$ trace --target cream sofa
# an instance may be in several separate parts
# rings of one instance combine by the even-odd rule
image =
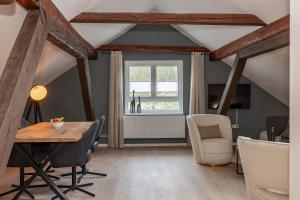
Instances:
[[[203,165],[217,166],[222,165],[228,164],[231,162],[233,149],[232,146],[232,132],[231,123],[228,117],[222,115],[208,114],[196,114],[187,116],[187,122],[194,156],[197,162]],[[201,139],[201,134],[199,131],[198,126],[210,126],[218,124],[221,132],[222,138]]]
[[[279,143],[264,141],[255,140],[243,137],[238,137],[238,146],[241,159],[246,182],[247,189],[250,200],[289,200],[289,144],[285,143]]]

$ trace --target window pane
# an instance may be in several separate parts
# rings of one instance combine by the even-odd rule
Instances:
[[[178,101],[174,101],[170,102],[141,102],[142,113],[153,113],[157,112],[172,111],[179,111],[180,109],[180,105]],[[130,102],[128,102],[128,112],[130,108]],[[136,101],[136,107],[138,103]]]
[[[133,95],[133,89],[135,92],[135,97],[141,96],[142,97],[150,97],[151,95],[151,66],[130,66],[129,69],[129,96],[132,97]]]
[[[156,69],[157,82],[156,83],[156,96],[161,96],[161,97],[165,96],[167,97],[174,96],[178,96],[178,67],[176,66],[157,66]]]
[[[132,97],[133,95],[133,90],[135,90],[135,97],[141,96],[142,97],[150,97],[151,95],[151,82],[129,82],[129,96]]]
[[[130,66],[129,71],[129,81],[145,81],[143,82],[151,81],[151,66]]]
[[[156,69],[156,77],[157,81],[163,82],[164,81],[168,82],[173,81],[177,82],[178,80],[178,67],[176,66],[157,66]]]
[[[178,82],[157,82],[156,89],[156,96],[164,96],[168,97],[172,96],[175,97],[173,96],[178,96]]]

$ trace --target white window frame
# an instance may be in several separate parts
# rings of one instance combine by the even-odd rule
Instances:
[[[181,60],[144,60],[142,61],[125,61],[125,78],[124,85],[125,95],[124,99],[125,101],[124,105],[125,109],[125,113],[126,115],[130,115],[131,114],[128,109],[128,102],[132,101],[132,97],[129,96],[129,67],[132,66],[151,66],[151,97],[141,97],[141,102],[146,101],[155,102],[155,101],[159,102],[164,101],[168,102],[169,101],[178,101],[179,103],[179,110],[161,110],[157,111],[143,110],[143,106],[142,109],[142,114],[183,114],[183,61]],[[156,94],[156,66],[178,66],[178,96],[176,97],[157,97],[153,95]],[[138,102],[138,98],[136,96],[136,102]]]

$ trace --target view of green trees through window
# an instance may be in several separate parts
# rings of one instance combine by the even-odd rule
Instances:
[[[132,99],[133,93],[133,89],[135,92],[136,102],[138,101],[137,97],[140,96],[141,100],[142,110],[150,112],[161,111],[172,111],[181,110],[180,106],[179,93],[179,67],[176,65],[172,65],[172,61],[169,65],[147,65],[146,62],[144,66],[142,62],[142,64],[132,65],[128,66],[127,71],[128,76],[127,80],[128,88],[127,90],[128,94],[127,100],[128,108],[130,107],[130,102]]]

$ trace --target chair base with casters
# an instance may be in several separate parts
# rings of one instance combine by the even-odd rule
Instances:
[[[77,184],[76,180],[76,176],[77,172],[76,171],[76,167],[72,167],[72,174],[71,172],[72,177],[72,181],[71,185],[58,185],[59,188],[68,188],[62,193],[66,194],[71,191],[76,191],[76,190],[91,196],[94,197],[95,197],[95,194],[92,193],[88,191],[83,189],[83,187],[86,187],[94,185],[92,184],[94,183],[78,184]],[[57,196],[56,196],[51,199],[53,200],[58,198],[58,196]]]
[[[82,179],[85,175],[92,175],[96,176],[105,177],[108,175],[103,173],[93,172],[89,171],[89,170],[86,166],[82,166],[81,169],[81,171],[80,172],[76,172],[77,175],[80,175],[77,180],[77,183],[80,183]],[[63,177],[70,176],[73,174],[71,173],[65,173],[60,175]]]
[[[20,170],[20,178],[19,183],[20,181],[19,185],[11,185],[15,188],[13,189],[12,189],[6,192],[0,194],[0,197],[2,197],[18,191],[23,188],[23,187],[25,183],[24,176],[25,178],[25,171],[24,167],[21,167]],[[33,195],[26,189],[24,190],[25,194],[27,194],[31,199],[35,199]]]

